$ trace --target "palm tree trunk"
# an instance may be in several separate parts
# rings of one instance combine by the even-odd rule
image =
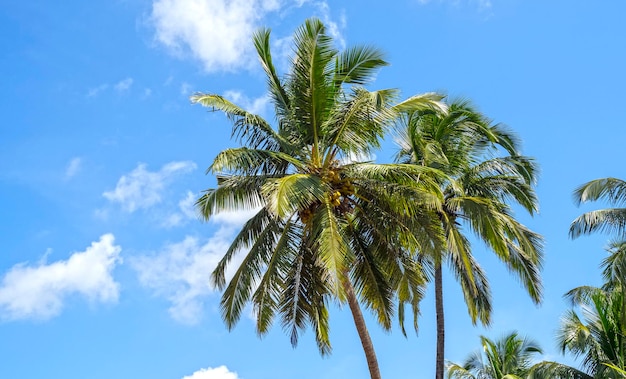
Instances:
[[[436,379],[443,379],[444,373],[444,358],[445,336],[444,311],[443,304],[442,273],[442,266],[440,260],[436,260],[434,272],[435,289],[436,321],[437,334],[436,359]]]
[[[371,378],[372,379],[381,379],[378,363],[373,344],[370,337],[357,299],[352,285],[349,280],[344,280],[343,285],[347,299],[354,321],[366,358]]]

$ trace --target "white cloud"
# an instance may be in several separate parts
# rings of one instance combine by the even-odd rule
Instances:
[[[226,366],[221,366],[213,368],[210,367],[205,369],[201,369],[193,373],[192,375],[183,377],[182,379],[239,379],[237,373],[229,371]]]
[[[74,157],[68,164],[65,171],[65,179],[69,179],[73,177],[80,171],[82,163],[82,159],[79,157]]]
[[[206,72],[227,71],[251,68],[255,60],[251,38],[252,34],[261,26],[265,25],[272,14],[281,13],[290,7],[300,7],[306,4],[312,4],[318,11],[328,27],[331,34],[338,36],[345,19],[339,25],[331,20],[327,1],[249,0],[153,0],[151,18],[151,22],[155,29],[155,39],[173,53],[179,56],[189,55],[202,62]],[[344,41],[340,37],[339,42]]]
[[[267,94],[261,97],[252,99],[249,98],[239,91],[229,90],[224,93],[224,97],[253,114],[261,115],[265,112],[270,101],[270,97]]]
[[[103,196],[112,202],[119,203],[126,212],[133,212],[138,209],[142,209],[148,208],[162,201],[162,195],[165,189],[166,184],[176,175],[190,172],[196,168],[196,164],[190,161],[179,161],[169,163],[165,165],[157,172],[151,172],[147,170],[145,164],[140,164],[132,171],[128,174],[123,176],[119,179],[115,189],[111,191],[104,192]]]
[[[171,303],[169,310],[170,316],[177,321],[186,324],[195,324],[199,322],[202,316],[205,298],[215,292],[209,283],[210,275],[223,255],[227,251],[229,243],[223,236],[217,235],[204,244],[200,244],[197,238],[187,237],[181,242],[168,245],[157,255],[150,257],[146,256],[133,259],[131,263],[139,275],[139,279],[142,285],[154,291],[155,295],[168,299]]]
[[[126,79],[119,81],[121,82],[116,83],[114,87],[116,91],[120,92],[124,92],[129,90],[133,83],[133,79],[131,78],[126,78]]]
[[[156,29],[156,39],[172,51],[178,54],[189,52],[196,58],[202,61],[207,72],[224,70],[228,71],[250,65],[252,47],[250,39],[251,34],[257,27],[258,20],[269,10],[264,7],[264,1],[254,0],[235,0],[231,1],[221,0],[154,0],[152,11],[152,21]]]
[[[77,294],[87,298],[90,302],[116,302],[119,295],[119,284],[115,282],[111,274],[116,265],[122,261],[119,255],[121,248],[114,244],[114,235],[105,233],[98,242],[93,242],[85,251],[73,253],[68,259],[47,264],[48,251],[36,265],[19,264],[14,266],[4,275],[0,289],[0,313],[2,318],[10,320],[30,318],[37,319],[48,319],[59,314],[67,297]]]
[[[178,226],[185,224],[187,220],[197,219],[199,215],[195,208],[195,204],[197,197],[195,194],[188,190],[185,197],[181,199],[178,203],[178,212],[173,213],[166,217],[162,225],[167,228]]]
[[[194,237],[187,236],[183,241],[167,245],[155,255],[138,257],[131,260],[131,264],[138,273],[141,284],[152,290],[156,296],[166,298],[171,304],[169,311],[172,318],[179,322],[190,325],[198,323],[202,318],[206,301],[216,290],[210,286],[210,276],[219,261],[229,248],[233,235],[238,228],[253,215],[252,211],[220,213],[211,220],[218,224],[218,230],[212,237],[203,242]],[[245,252],[240,252],[230,263],[226,276],[230,278],[243,258]]]

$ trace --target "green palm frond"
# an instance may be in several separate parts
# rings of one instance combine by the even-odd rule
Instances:
[[[266,233],[271,232],[277,233],[280,228],[277,222],[265,208],[262,208],[244,224],[242,228],[233,240],[229,248],[220,260],[211,275],[211,284],[220,290],[224,288],[226,284],[226,271],[227,267],[237,253],[250,247]]]
[[[378,70],[378,69],[389,64],[384,60],[384,54],[378,49],[368,46],[356,46],[347,49],[338,54],[336,58],[335,69],[336,71],[335,76],[336,86],[340,86],[344,84],[350,84],[363,85],[370,81]]]
[[[321,180],[319,176],[308,174],[294,174],[267,181],[260,190],[267,200],[267,206],[270,211],[278,217],[282,218],[301,210],[307,209],[315,203],[324,201],[331,188]]]
[[[318,253],[320,261],[324,268],[325,275],[325,279],[332,290],[333,295],[337,297],[340,301],[345,301],[345,295],[342,282],[350,279],[346,277],[348,270],[348,263],[354,261],[354,253],[349,247],[349,241],[346,234],[346,222],[336,216],[333,206],[332,207],[327,198],[319,207],[314,215],[314,228],[312,232],[314,247]]]
[[[195,205],[204,219],[208,221],[214,215],[220,212],[226,211],[247,210],[255,209],[264,206],[265,202],[259,190],[259,187],[253,185],[259,182],[256,180],[242,180],[240,184],[238,178],[230,178],[233,180],[228,180],[229,183],[218,187],[217,189],[209,189],[197,200]]]
[[[623,233],[626,229],[626,208],[609,208],[587,212],[576,218],[570,225],[569,234],[571,238],[576,238],[584,234],[589,234],[595,232],[604,232],[609,233],[614,232]]]
[[[393,110],[399,113],[420,111],[429,110],[444,113],[447,111],[447,105],[441,101],[445,96],[437,93],[432,92],[413,96],[393,106]]]
[[[609,177],[607,178],[595,179],[582,185],[575,190],[573,195],[575,203],[578,205],[585,202],[601,200],[605,200],[612,204],[619,204],[626,201],[626,181],[615,178]]]
[[[305,170],[305,164],[300,160],[284,152],[255,149],[244,147],[235,148],[225,149],[217,155],[207,172],[219,174],[224,173],[234,173],[246,175],[254,175],[258,174],[273,175],[284,174],[288,167],[291,166],[299,170]]]
[[[288,115],[291,109],[290,100],[284,86],[275,70],[272,59],[270,45],[270,29],[263,28],[253,34],[253,40],[259,59],[266,74],[270,95],[274,103],[276,112],[279,117],[284,117]]]
[[[267,121],[257,115],[250,113],[219,95],[213,94],[197,93],[191,97],[192,103],[198,103],[206,107],[224,112],[233,123],[232,135],[253,148],[257,148],[273,150],[277,150],[281,147],[289,146],[289,143],[274,131]]]

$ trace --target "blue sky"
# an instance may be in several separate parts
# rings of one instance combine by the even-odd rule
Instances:
[[[623,159],[626,46],[623,2],[488,0],[317,1],[255,0],[212,0],[16,1],[0,0],[0,115],[0,236],[0,378],[41,378],[263,379],[367,377],[367,367],[348,310],[335,307],[331,315],[333,355],[321,358],[309,331],[294,350],[278,324],[262,340],[256,337],[251,317],[244,318],[232,332],[227,332],[218,312],[219,293],[208,286],[208,276],[246,214],[223,214],[206,224],[197,220],[192,205],[199,192],[216,184],[204,171],[218,151],[234,145],[226,118],[190,104],[188,96],[197,91],[222,93],[249,109],[271,118],[262,73],[252,53],[249,34],[263,25],[271,28],[278,67],[286,67],[290,33],[307,17],[317,16],[326,22],[339,44],[373,44],[383,49],[392,65],[382,70],[372,88],[399,87],[404,97],[434,90],[471,99],[484,113],[514,129],[524,141],[524,152],[537,158],[543,171],[537,188],[542,210],[534,219],[519,215],[531,228],[545,235],[544,302],[537,308],[512,276],[478,243],[475,252],[491,279],[495,307],[491,329],[472,328],[459,291],[450,277],[446,277],[447,358],[458,362],[478,346],[480,333],[494,338],[514,329],[539,341],[549,359],[573,361],[560,356],[553,339],[561,314],[568,308],[561,295],[577,285],[600,283],[599,265],[608,236],[583,237],[573,242],[567,239],[568,224],[580,213],[604,204],[576,208],[570,194],[576,186],[596,177],[626,177]],[[434,374],[435,341],[433,299],[431,293],[423,302],[419,336],[403,337],[397,328],[389,335],[368,319],[384,378],[428,378]],[[389,161],[395,152],[390,139],[376,155],[379,161]]]

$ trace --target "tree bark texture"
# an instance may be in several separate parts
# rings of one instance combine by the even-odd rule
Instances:
[[[436,349],[436,375],[435,379],[443,379],[444,375],[444,361],[445,339],[445,332],[444,315],[443,300],[442,277],[442,268],[441,261],[437,260],[435,263],[434,277],[435,285],[436,321],[437,334]]]
[[[378,363],[373,344],[368,331],[353,287],[349,280],[345,280],[343,284],[347,299],[354,321],[358,333],[366,358],[371,378],[372,379],[381,379]]]

